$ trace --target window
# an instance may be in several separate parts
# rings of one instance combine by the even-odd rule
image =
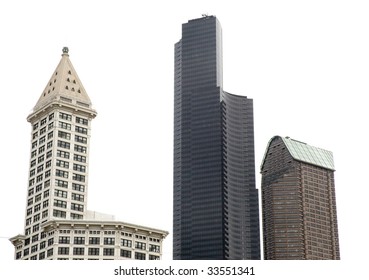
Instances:
[[[87,138],[85,137],[80,136],[76,135],[75,138],[75,142],[84,143],[82,144],[87,144]]]
[[[36,139],[38,136],[38,132],[34,132],[36,133],[33,133],[33,135],[32,139]]]
[[[69,168],[69,162],[61,160],[57,160],[56,163],[56,164],[58,167]]]
[[[99,255],[99,248],[88,248],[88,255]]]
[[[38,127],[38,123],[35,123],[33,126],[33,130],[36,130]]]
[[[35,150],[36,151],[32,151],[31,156],[31,158],[33,158],[37,155],[37,151]]]
[[[121,249],[121,257],[130,258],[132,257],[132,252],[128,250]]]
[[[50,160],[46,162],[45,167],[47,168],[51,167],[51,160]]]
[[[55,185],[60,187],[67,188],[68,188],[68,182],[66,181],[56,179],[55,181]]]
[[[62,244],[70,244],[70,237],[68,236],[59,236],[59,243]]]
[[[84,200],[84,195],[73,193],[72,194],[72,200],[80,201],[83,202]]]
[[[40,210],[41,208],[41,204],[37,204],[34,208],[34,212],[36,212]]]
[[[106,256],[114,256],[114,248],[104,248],[103,251],[103,255]]]
[[[31,163],[31,167],[34,167],[36,164],[36,160],[32,160]]]
[[[46,155],[46,158],[50,158],[52,155],[52,151],[48,151]]]
[[[39,175],[36,177],[36,182],[41,182],[43,179],[43,174]]]
[[[83,118],[77,117],[76,118],[76,122],[80,124],[87,125],[88,125],[88,120]]]
[[[44,168],[43,165],[41,165],[37,167],[37,173],[38,173],[42,172]]]
[[[85,188],[84,185],[73,183],[72,184],[72,189],[78,191],[84,192]]]
[[[98,237],[90,237],[89,240],[89,244],[100,244],[100,238]]]
[[[37,234],[33,236],[32,237],[31,241],[33,242],[37,242],[38,240],[38,234]]]
[[[53,113],[49,115],[49,121],[53,119],[54,117],[54,113]]]
[[[125,239],[121,239],[121,246],[128,247],[132,247],[132,241],[130,240]]]
[[[56,189],[54,193],[54,195],[58,197],[67,198],[67,192],[65,191],[60,190]]]
[[[64,113],[60,112],[59,115],[60,118],[65,120],[70,121],[72,120],[72,116],[69,114]]]
[[[85,163],[86,161],[86,157],[81,155],[74,154],[74,160],[77,161]]]
[[[48,169],[45,173],[45,178],[46,178],[50,177],[51,173],[50,169],[49,171]]]
[[[49,249],[47,251],[47,257],[49,257],[53,255],[53,248]]]
[[[140,242],[135,242],[135,248],[137,249],[146,250],[146,243]]]
[[[87,134],[87,128],[83,128],[83,127],[76,126],[75,129],[76,132],[84,134]]]
[[[32,198],[28,199],[27,207],[28,206],[29,206],[33,204],[33,198]]]
[[[56,207],[67,208],[67,202],[65,201],[55,199],[54,202],[54,206]]]
[[[30,186],[34,185],[35,181],[34,177],[33,179],[29,180],[29,186]]]
[[[54,208],[53,212],[53,216],[55,217],[66,218],[66,213],[65,211],[55,210]]]
[[[50,124],[49,122],[48,129],[49,130],[51,130],[53,128],[54,124],[52,121]],[[51,131],[51,137],[49,132],[48,137],[49,140],[52,136],[53,135]]]
[[[36,141],[32,143],[32,148],[33,150],[36,146],[37,148],[37,141]]]
[[[58,131],[58,137],[61,138],[68,140],[72,139],[71,138],[71,134],[63,131]]]
[[[83,215],[72,213],[70,215],[71,219],[83,219]]]
[[[104,238],[104,245],[114,245],[115,243],[115,238]]]
[[[47,120],[47,118],[43,118],[45,119],[42,119],[40,124],[41,126],[45,124],[46,124]]]
[[[35,175],[35,169],[32,169],[30,172],[29,176],[31,177]]]
[[[44,198],[48,197],[49,195],[49,190],[45,190],[47,191],[44,191]]]
[[[43,127],[40,131],[40,135],[44,134],[45,132],[46,134],[46,127]]]
[[[39,140],[39,144],[43,144],[46,140],[45,136],[41,137]]]
[[[36,193],[42,190],[42,184],[38,184],[36,187]]]
[[[69,255],[69,247],[59,247],[58,250],[58,254],[61,255]]]
[[[85,244],[85,237],[74,237],[74,244]]]
[[[43,240],[40,244],[40,250],[45,248],[46,246],[46,242],[44,241]]]
[[[81,172],[84,172],[82,173],[86,172],[86,167],[83,165],[77,164],[73,164],[73,170]]]
[[[135,252],[135,259],[140,260],[145,260],[146,258],[146,254],[137,252]]]
[[[70,130],[71,130],[71,124],[70,124],[63,122],[59,122],[59,127],[63,129]]]
[[[24,250],[23,255],[25,256],[29,255],[29,248],[25,249]]]
[[[48,210],[44,210],[42,213],[42,219],[48,217]]]
[[[36,196],[35,197],[35,202],[37,202],[41,200],[41,194],[40,194]]]
[[[87,148],[84,146],[78,145],[74,145],[74,151],[82,153],[86,153],[87,152]]]
[[[150,244],[149,247],[149,251],[152,252],[160,253],[160,246],[156,245],[154,245]]]
[[[84,255],[84,248],[82,247],[74,247],[73,250],[73,255]]]
[[[68,178],[68,173],[67,171],[59,170],[57,168],[55,175],[61,177]]]
[[[38,153],[39,151],[39,154],[44,152],[45,150],[45,145],[44,145],[40,147]]]
[[[39,255],[39,260],[41,260],[45,259],[45,252],[41,252]]]
[[[73,180],[83,182],[85,182],[85,176],[83,175],[73,173]]]
[[[79,204],[73,203],[71,203],[71,210],[73,210],[83,212],[84,207],[82,207],[84,206]]]
[[[34,194],[34,188],[30,188],[32,189],[29,189],[28,194],[28,196],[30,196]]]
[[[27,210],[27,216],[31,215],[33,211],[33,210],[34,209],[30,208],[28,209]]]
[[[57,156],[63,158],[69,159],[70,153],[68,152],[57,150]]]
[[[155,255],[149,255],[149,260],[160,260],[160,257]]]
[[[59,140],[58,139],[57,145],[58,147],[66,149],[70,149],[70,143],[68,142],[63,141]]]
[[[43,155],[39,157],[38,158],[38,163],[42,162],[43,160],[44,162],[44,155]]]
[[[48,207],[49,203],[49,201],[47,200],[43,202],[43,208],[44,208]]]
[[[53,136],[53,132],[52,130],[49,134],[48,132],[48,140],[52,138]]]

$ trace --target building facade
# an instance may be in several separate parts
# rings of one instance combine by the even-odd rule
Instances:
[[[293,139],[276,136],[272,138],[268,144],[261,166],[262,182],[262,211],[264,254],[264,260],[276,259],[281,260],[287,260],[340,259],[336,203],[335,195],[333,154],[329,151],[311,146]]]
[[[222,69],[222,33],[219,21],[213,16],[204,16],[201,18],[192,20],[182,25],[182,38],[175,46],[174,132],[174,174],[173,178],[174,190],[173,207],[173,259],[260,259],[259,215],[258,210],[258,192],[255,186],[255,164],[254,153],[253,108],[252,99],[223,92]]]
[[[136,258],[135,252],[146,255],[139,255],[141,259],[161,257],[161,253],[149,251],[151,245],[161,247],[162,240],[168,233],[164,231],[151,229],[145,227],[126,224],[122,222],[115,222],[113,216],[101,214],[87,210],[89,147],[90,140],[91,122],[97,114],[69,58],[68,48],[64,48],[62,58],[30,115],[26,118],[32,125],[31,139],[30,164],[24,230],[24,234],[16,236],[10,239],[15,247],[15,259],[68,259],[81,258],[85,259],[96,258]],[[147,244],[139,248],[135,247],[136,236],[146,237],[139,242]],[[126,239],[131,241],[131,250],[121,244]],[[99,248],[94,255],[90,254],[91,245]],[[133,251],[122,256],[120,250]],[[89,243],[90,238],[96,238],[94,244]],[[105,243],[106,238],[110,238],[110,244]],[[109,251],[115,254],[105,255]],[[129,240],[125,234],[131,235]],[[150,238],[156,241],[151,243]],[[96,243],[99,238],[101,243]]]

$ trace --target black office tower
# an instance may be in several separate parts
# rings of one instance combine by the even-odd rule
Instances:
[[[255,172],[253,118],[253,106],[252,99],[227,93],[222,89],[222,43],[220,22],[213,16],[205,16],[182,25],[182,38],[175,46],[174,146],[174,198],[173,229],[173,259],[260,259],[259,213],[258,206],[258,192],[255,186]]]

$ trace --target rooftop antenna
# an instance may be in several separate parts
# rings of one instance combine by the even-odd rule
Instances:
[[[208,17],[208,15],[209,14],[206,13],[202,14],[202,17]]]

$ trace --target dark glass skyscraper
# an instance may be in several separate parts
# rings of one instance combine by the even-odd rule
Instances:
[[[227,93],[222,88],[222,39],[220,22],[213,16],[205,16],[182,25],[182,38],[175,46],[174,150],[174,202],[173,225],[173,259],[260,259],[259,215],[258,210],[258,192],[255,185],[254,135],[253,130],[253,106],[252,99]]]

